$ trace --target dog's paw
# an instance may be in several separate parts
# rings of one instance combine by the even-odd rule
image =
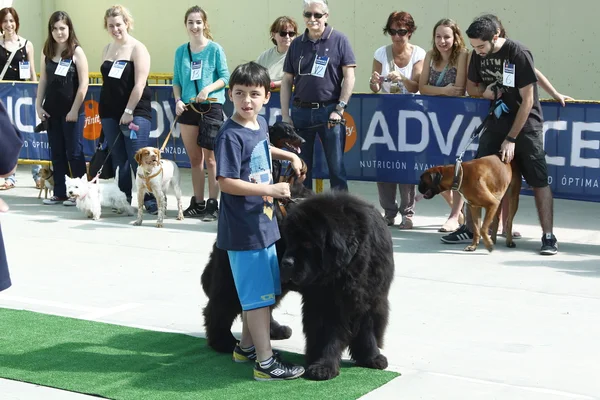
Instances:
[[[477,247],[477,246],[470,245],[466,247],[465,246],[464,251],[468,252],[472,252],[476,251]]]
[[[304,375],[307,379],[320,381],[325,380],[329,380],[338,376],[339,374],[339,367],[335,368],[335,367],[328,366],[321,364],[317,363],[309,366],[306,370]]]
[[[182,213],[180,214],[178,214],[176,219],[179,220],[184,220],[184,217]]]
[[[378,369],[383,370],[387,368],[388,366],[388,362],[387,358],[383,355],[382,354],[378,354],[377,356],[370,360],[365,361],[363,360],[357,360],[355,365],[359,366],[374,369]]]
[[[163,226],[163,222],[157,222],[156,225],[157,228],[162,228]]]
[[[282,325],[280,325],[276,327],[271,326],[270,335],[271,340],[283,340],[288,339],[291,337],[292,333],[292,329],[288,326]]]
[[[509,248],[516,248],[516,246],[515,242],[506,242],[506,246]]]
[[[133,223],[134,226],[141,226],[142,224],[142,220],[135,220]]]

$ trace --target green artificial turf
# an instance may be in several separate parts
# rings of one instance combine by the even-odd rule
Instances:
[[[169,399],[262,399],[356,399],[397,377],[399,373],[361,368],[343,362],[340,375],[333,380],[322,382],[299,379],[291,381],[261,382],[252,380],[252,364],[234,364],[230,355],[216,353],[207,346],[205,339],[179,334],[158,332],[96,322],[23,311],[0,308],[0,377],[87,394],[92,394],[112,399],[136,400]],[[303,356],[299,354],[283,353],[286,360],[303,364]]]

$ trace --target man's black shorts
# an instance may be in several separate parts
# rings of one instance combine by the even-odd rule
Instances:
[[[521,132],[518,136],[515,145],[515,159],[524,178],[531,187],[543,187],[548,186],[548,172],[543,142],[543,135],[541,131],[535,131],[533,132]],[[480,158],[486,156],[499,153],[503,141],[506,136],[505,134],[488,131],[485,131],[480,138],[476,158]]]

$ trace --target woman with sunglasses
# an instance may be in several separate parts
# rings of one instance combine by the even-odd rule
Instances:
[[[205,11],[197,5],[187,9],[184,19],[189,41],[176,49],[174,64],[173,91],[176,105],[175,109],[181,131],[181,136],[191,164],[193,195],[190,201],[190,205],[184,212],[185,217],[198,218],[208,222],[217,220],[219,187],[216,178],[216,161],[214,153],[214,139],[220,125],[224,119],[222,106],[225,100],[225,87],[229,81],[229,73],[225,53],[222,47],[213,40]],[[208,198],[205,202],[205,178],[208,183]],[[205,177],[204,166],[205,161],[209,176]]]
[[[270,36],[271,40],[275,46],[263,52],[258,58],[256,62],[268,69],[271,80],[271,89],[280,88],[283,75],[283,66],[287,52],[293,40],[297,35],[298,26],[292,18],[287,16],[280,16],[272,24],[270,28]]]
[[[413,18],[408,12],[391,12],[383,30],[384,34],[389,34],[393,43],[379,48],[374,52],[373,70],[370,82],[370,87],[373,92],[396,93],[404,94],[411,93],[418,93],[419,87],[419,78],[423,67],[423,63],[426,53],[424,49],[409,42],[416,28]],[[380,206],[384,209],[386,222],[390,226],[394,225],[396,216],[400,213],[403,219],[398,228],[403,229],[412,229],[415,203],[416,188],[415,184],[402,184],[383,182],[377,182]],[[399,189],[401,201],[399,208],[396,199],[397,188]]]

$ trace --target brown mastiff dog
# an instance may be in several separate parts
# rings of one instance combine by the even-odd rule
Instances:
[[[472,243],[463,250],[468,251],[475,251],[482,236],[486,248],[491,252],[496,241],[500,210],[500,205],[505,193],[509,196],[509,215],[505,229],[507,233],[506,242],[507,247],[512,248],[516,247],[512,237],[512,229],[513,219],[517,211],[521,186],[521,175],[515,162],[509,164],[503,163],[498,155],[491,155],[462,163],[455,180],[455,165],[436,166],[427,170],[421,175],[418,189],[425,199],[429,199],[444,191],[453,189],[458,191],[468,205],[473,219],[474,229]],[[481,225],[481,207],[487,212]],[[492,234],[491,241],[488,233],[490,227]]]

